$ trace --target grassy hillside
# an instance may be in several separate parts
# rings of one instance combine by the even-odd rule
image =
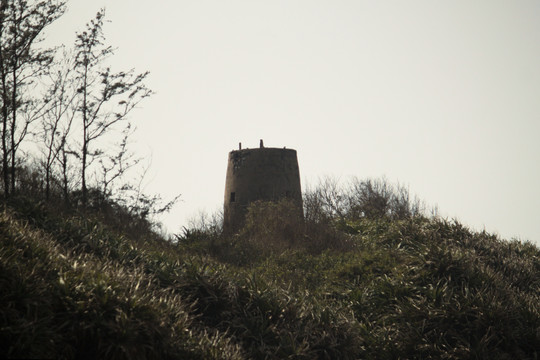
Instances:
[[[149,231],[139,231],[120,220],[93,213],[55,208],[21,197],[3,206],[0,217],[0,357],[148,359],[261,359],[265,358],[324,359],[472,358],[509,359],[537,359],[540,353],[540,250],[530,243],[501,240],[490,234],[473,232],[456,222],[416,215],[398,219],[389,217],[337,217],[327,221],[306,220],[305,228],[260,209],[268,204],[252,209],[243,233],[226,238],[210,227],[189,229],[173,243]]]

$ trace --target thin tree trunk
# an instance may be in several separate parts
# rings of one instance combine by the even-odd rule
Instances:
[[[2,160],[3,177],[4,185],[4,195],[7,199],[9,196],[9,185],[10,187],[9,178],[8,147],[7,143],[8,129],[8,119],[9,115],[8,108],[8,101],[5,68],[4,69],[3,59],[0,59],[1,65],[2,87],[2,96],[3,100],[2,109],[2,149],[3,153]]]
[[[88,66],[86,63],[85,68],[83,84],[83,133],[82,156],[82,172],[81,176],[82,186],[82,202],[85,207],[87,204],[88,198],[86,180],[87,157],[88,147],[88,137],[87,130],[88,132],[87,99],[87,76]]]
[[[82,202],[85,207],[87,204],[87,196],[86,175],[86,171],[87,153],[87,149],[86,138],[83,140],[82,159]],[[84,130],[84,135],[86,136],[86,127]]]
[[[16,93],[17,95],[17,79],[15,65],[14,63],[14,68],[12,69],[13,73],[13,79],[12,105],[11,134],[11,180],[11,193],[14,194],[15,192],[16,163],[16,144],[15,137],[17,114],[17,106],[16,102],[17,98]]]
[[[53,159],[53,150],[57,128],[58,121],[56,121],[54,126],[52,127],[51,132],[51,141],[48,150],[46,162],[45,166],[46,178],[46,189],[45,194],[47,202],[49,199],[50,201],[50,178],[51,170]],[[58,155],[57,151],[56,154],[54,158],[56,159]]]
[[[69,190],[68,186],[69,182],[67,170],[68,165],[67,164],[67,155],[65,147],[66,146],[66,142],[65,135],[62,140],[62,166],[63,184],[63,188],[64,198],[66,205],[69,205]]]
[[[14,50],[12,54],[12,81],[11,106],[12,117],[11,122],[11,150],[10,148],[11,156],[11,194],[15,194],[16,158],[16,146],[15,137],[17,114],[17,92],[18,90],[17,85],[18,81],[17,76],[17,63],[18,61],[16,52],[17,50],[18,33],[18,29],[19,19],[18,20],[14,12],[13,38]]]
[[[47,201],[51,200],[50,199],[50,170],[48,167],[46,170],[46,187],[45,196]]]

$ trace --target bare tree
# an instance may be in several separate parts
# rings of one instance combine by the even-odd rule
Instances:
[[[129,122],[122,132],[122,141],[116,146],[117,150],[113,153],[104,155],[99,161],[101,168],[101,179],[99,183],[103,196],[110,197],[114,190],[114,185],[131,169],[138,165],[141,160],[141,157],[136,157],[134,153],[130,151],[128,147],[130,138],[133,133]]]
[[[63,1],[0,0],[0,98],[2,102],[1,114],[2,118],[2,166],[5,196],[15,191],[17,152],[21,143],[27,135],[31,123],[42,116],[46,104],[39,99],[31,98],[29,89],[36,84],[37,79],[46,72],[53,59],[53,49],[39,49],[36,45],[40,40],[40,36],[46,27],[63,14],[65,7]]]
[[[327,220],[335,217],[344,218],[347,213],[347,198],[345,193],[339,183],[338,179],[328,176],[319,179],[319,183],[313,188],[306,189],[304,196],[304,200],[305,216],[306,220],[318,221]]]
[[[116,125],[126,120],[127,116],[141,100],[151,95],[151,91],[145,86],[144,81],[149,73],[135,74],[133,70],[126,72],[112,72],[110,68],[103,66],[105,59],[113,53],[113,48],[104,44],[103,27],[105,12],[102,8],[96,15],[95,19],[86,25],[86,30],[77,34],[75,46],[76,55],[75,66],[80,84],[78,91],[81,98],[79,110],[82,126],[82,142],[80,151],[81,165],[82,202],[86,206],[88,199],[88,192],[87,175],[90,164],[99,156],[103,154],[102,150],[94,144],[108,132],[114,129]]]
[[[61,58],[56,61],[54,65],[54,69],[50,74],[50,86],[45,96],[48,106],[41,123],[42,127],[41,132],[39,137],[41,141],[43,156],[42,164],[45,174],[45,196],[48,201],[50,198],[51,186],[53,175],[54,165],[58,164],[61,170],[64,196],[67,202],[68,190],[67,164],[68,146],[68,139],[76,112],[77,104],[77,91],[78,86],[74,79],[73,62],[71,53],[64,51]]]

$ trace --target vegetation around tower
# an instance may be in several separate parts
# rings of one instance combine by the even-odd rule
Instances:
[[[540,344],[540,249],[528,242],[502,240],[488,233],[471,231],[459,223],[423,214],[410,202],[406,208],[401,200],[408,198],[382,181],[358,180],[349,188],[328,187],[329,181],[304,193],[306,221],[296,223],[289,215],[291,202],[255,202],[249,210],[245,227],[236,235],[222,236],[220,217],[204,218],[170,240],[154,232],[150,222],[130,214],[112,201],[107,208],[67,208],[29,196],[15,196],[4,202],[0,217],[0,355],[9,358],[183,358],[203,359],[302,358],[385,359],[408,358],[536,358]]]

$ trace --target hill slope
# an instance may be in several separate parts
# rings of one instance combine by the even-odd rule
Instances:
[[[403,220],[367,219],[335,223],[317,239],[296,234],[284,239],[271,232],[248,232],[226,239],[202,232],[189,232],[176,244],[149,233],[127,235],[89,214],[63,213],[26,199],[7,206],[0,214],[0,357],[23,357],[144,359],[153,358],[245,359],[256,358],[361,358],[382,359],[411,358],[537,358],[540,347],[540,249],[529,243],[507,242],[485,233],[473,233],[458,223],[418,216]]]

